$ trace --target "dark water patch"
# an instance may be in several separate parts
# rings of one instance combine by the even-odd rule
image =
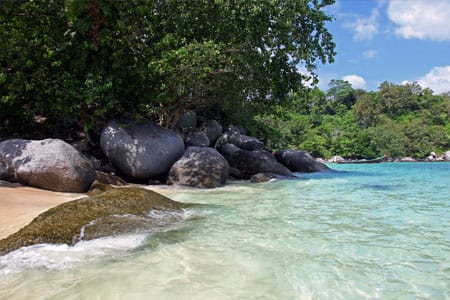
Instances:
[[[395,185],[377,184],[364,184],[360,186],[364,187],[362,188],[368,189],[380,191],[389,191],[396,190],[400,187]]]

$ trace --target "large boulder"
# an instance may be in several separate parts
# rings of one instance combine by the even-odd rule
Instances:
[[[235,168],[239,170],[243,179],[250,179],[254,175],[260,173],[271,173],[288,177],[292,177],[293,175],[291,171],[287,168],[278,162],[272,154],[266,151],[262,150],[247,151],[245,150],[239,150],[234,152],[228,160],[230,167]]]
[[[101,134],[100,143],[102,149],[107,157],[122,174],[134,179],[143,180],[165,176],[175,162],[183,155],[185,148],[184,143],[180,136],[172,131],[161,127],[145,119],[138,120],[140,121],[120,120],[115,120],[111,121],[106,125]]]
[[[306,173],[315,172],[330,171],[331,169],[324,164],[315,160],[308,152],[296,150],[280,150],[275,152],[275,157],[278,161],[289,169],[293,172],[302,172]]]
[[[95,170],[90,161],[83,156],[75,148],[63,141],[58,139],[49,139],[37,141],[33,140],[26,140],[15,139],[3,141],[0,145],[0,179],[16,182],[27,185],[54,191],[79,193],[87,191],[94,180],[96,176]]]
[[[175,184],[193,187],[208,188],[212,188],[220,186],[225,183],[230,171],[229,166],[226,160],[218,151],[213,148],[197,147],[189,147],[186,151],[182,158],[173,165],[169,173],[167,181],[169,185]]]
[[[214,145],[214,144],[218,138],[222,135],[223,129],[222,125],[217,121],[215,120],[208,120],[204,122],[203,122],[201,126],[201,130],[206,134],[210,141],[210,145]]]
[[[264,144],[259,140],[257,138],[244,135],[234,130],[229,130],[222,135],[216,142],[216,149],[220,149],[224,145],[228,143],[236,146],[244,150],[251,151],[256,150],[260,150],[264,148]]]

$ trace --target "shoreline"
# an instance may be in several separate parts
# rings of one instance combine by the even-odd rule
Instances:
[[[77,199],[83,196],[85,194],[68,193],[56,192],[25,186],[20,184],[12,183],[5,181],[0,181],[0,240],[16,232],[31,222],[36,216],[45,211],[62,203]]]
[[[30,223],[37,216],[47,210],[66,202],[78,199],[86,195],[86,194],[56,192],[42,189],[25,186],[17,183],[12,183],[0,180],[0,240],[1,240],[18,231],[22,228]],[[169,197],[177,192],[175,188],[159,188],[156,186],[146,187],[144,188],[149,189]]]

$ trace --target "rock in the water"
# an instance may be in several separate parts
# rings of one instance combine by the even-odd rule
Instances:
[[[261,141],[254,137],[243,135],[236,131],[232,130],[226,132],[217,140],[216,145],[216,149],[220,149],[224,145],[228,143],[236,146],[244,150],[251,151],[256,150],[260,150],[264,148],[264,144]]]
[[[449,161],[450,161],[450,151],[446,151],[444,155],[444,160]]]
[[[167,174],[173,164],[183,155],[185,148],[184,143],[179,135],[172,131],[161,127],[145,119],[137,121],[126,121],[114,120],[108,123],[102,132],[100,142],[102,149],[111,162],[125,175],[135,179],[144,180],[152,178],[158,178]]]
[[[241,173],[243,179],[250,179],[254,175],[260,173],[271,173],[280,175],[288,177],[293,177],[292,172],[287,168],[278,162],[274,156],[270,153],[266,151],[262,150],[248,151],[244,150],[240,150],[234,152],[228,160],[230,167],[238,169]]]
[[[220,186],[225,183],[230,171],[229,166],[226,160],[218,151],[213,148],[197,147],[189,147],[181,159],[176,162],[171,169],[168,176],[167,183],[170,185],[175,184],[193,187],[208,188],[212,188]]]
[[[176,202],[164,196],[152,191],[140,188],[117,188],[107,187],[105,192],[100,190],[96,193],[84,198],[64,203],[48,210],[37,217],[28,225],[17,232],[0,241],[0,256],[22,247],[45,243],[58,243],[73,244],[81,240],[86,240],[106,236],[142,230],[149,231],[164,227],[183,220],[183,209],[191,205]]]
[[[306,173],[315,172],[330,171],[331,169],[324,164],[315,160],[308,152],[296,150],[280,150],[275,152],[275,157],[278,161],[289,169],[293,172],[302,172]]]
[[[207,136],[210,141],[210,145],[214,145],[216,141],[221,135],[223,131],[223,128],[221,124],[215,120],[209,120],[201,124],[201,129]]]
[[[80,154],[75,148],[63,141],[58,139],[48,139],[38,141],[13,139],[15,140],[7,140],[0,143],[0,179],[16,182],[27,185],[54,191],[79,193],[87,191],[95,178],[95,170],[90,161]]]
[[[193,146],[200,147],[209,147],[210,143],[210,139],[208,137],[206,133],[200,130],[192,130],[186,134],[185,143],[187,147]]]
[[[269,181],[273,179],[292,179],[293,177],[282,176],[277,174],[271,173],[259,173],[254,175],[250,178],[250,180],[251,182],[256,183],[260,183]]]

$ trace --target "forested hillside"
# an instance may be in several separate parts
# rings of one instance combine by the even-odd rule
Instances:
[[[436,95],[429,89],[423,89],[416,83],[401,85],[386,82],[382,83],[376,92],[371,92],[353,89],[350,83],[340,80],[332,80],[326,93],[317,88],[291,94],[290,104],[284,107],[279,106],[276,113],[260,114],[257,118],[260,124],[259,129],[261,135],[269,136],[269,145],[274,148],[291,147],[310,151],[315,157],[330,157],[334,155],[338,155],[350,158],[371,158],[385,155],[390,157],[407,156],[422,158],[434,151],[440,153],[450,149],[450,94]]]

